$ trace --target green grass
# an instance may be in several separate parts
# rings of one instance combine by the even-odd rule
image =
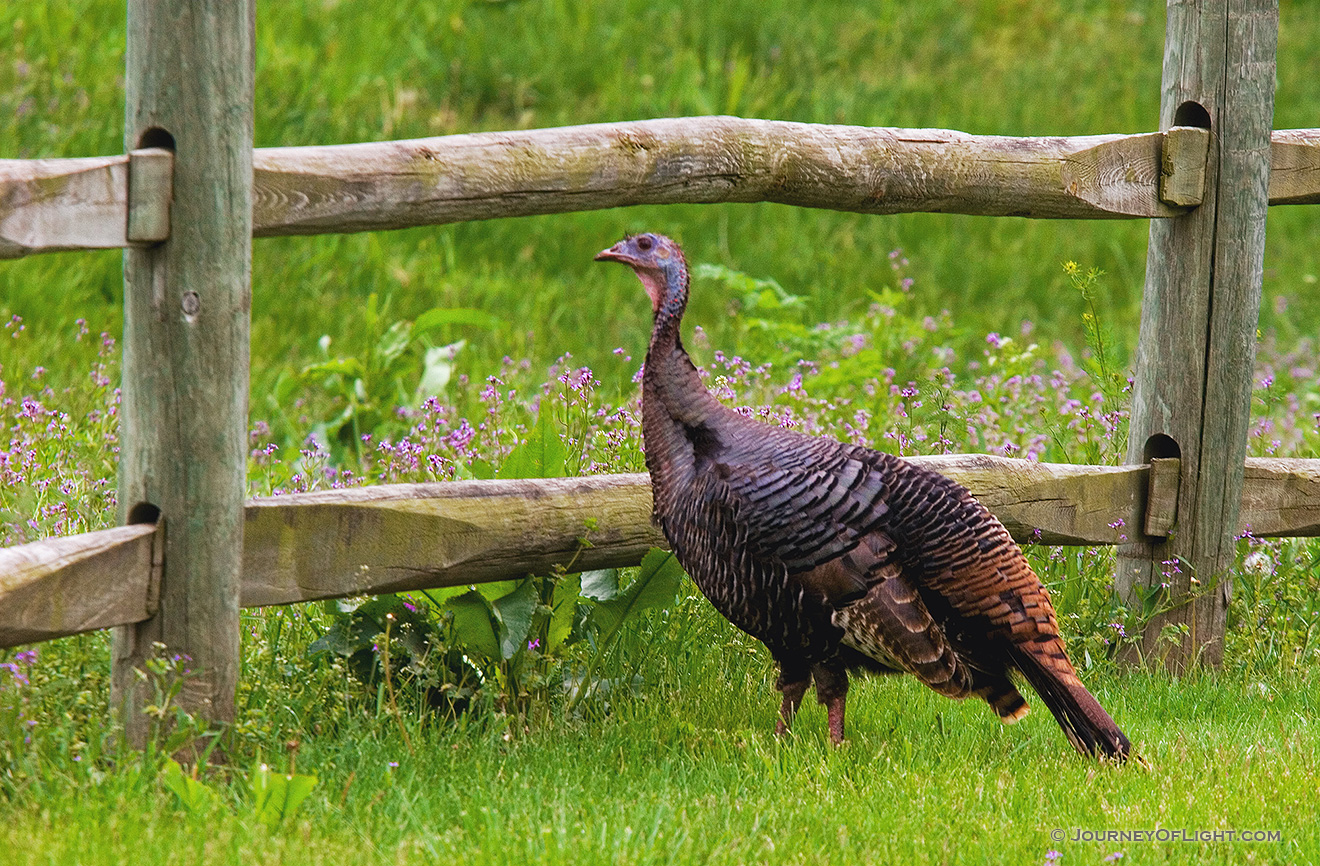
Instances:
[[[260,146],[335,143],[498,129],[720,112],[803,121],[959,129],[986,134],[1058,135],[1156,129],[1164,16],[1148,5],[1108,0],[1071,4],[1008,2],[858,3],[822,15],[796,3],[525,2],[359,3],[262,3],[258,12],[256,137]],[[1147,229],[1142,221],[1058,222],[934,215],[879,218],[761,205],[647,207],[347,237],[272,239],[254,245],[253,390],[260,397],[280,373],[314,360],[319,337],[350,338],[361,302],[370,291],[392,294],[398,314],[409,319],[435,305],[487,306],[504,314],[508,327],[477,336],[461,363],[479,374],[506,353],[546,363],[566,351],[595,368],[615,346],[640,346],[647,312],[638,292],[589,260],[625,230],[656,229],[679,237],[696,261],[718,262],[780,283],[809,300],[808,321],[831,321],[866,305],[865,289],[883,278],[886,252],[902,247],[912,261],[919,299],[928,312],[971,313],[985,330],[1012,331],[1026,317],[1052,338],[1081,345],[1080,305],[1070,298],[1059,265],[1069,259],[1110,273],[1102,301],[1125,353],[1135,344]],[[0,65],[0,157],[75,156],[122,152],[123,3],[85,0],[75,8],[46,3],[7,4],[0,11],[0,33],[12,34],[12,61]],[[0,267],[0,314],[18,313],[49,336],[83,317],[97,330],[119,331],[121,280],[118,253],[44,256]],[[1314,282],[1320,271],[1314,208],[1274,208],[1267,234],[1265,326],[1293,334],[1314,332],[1320,317]],[[1282,3],[1276,128],[1320,125],[1320,78],[1314,75],[1313,51],[1320,25],[1306,3]],[[723,301],[698,297],[694,313],[718,324]],[[55,358],[68,348],[47,336],[40,357]],[[713,323],[715,343],[727,346],[732,333]],[[1290,300],[1286,317],[1273,314],[1278,296]]]
[[[219,800],[195,814],[164,786],[160,758],[118,752],[107,706],[108,636],[86,635],[43,646],[24,686],[0,674],[0,846],[13,864],[143,862],[785,862],[1040,863],[1055,849],[1063,864],[1118,862],[1320,862],[1313,804],[1320,793],[1316,547],[1303,541],[1241,547],[1267,554],[1265,570],[1237,569],[1225,671],[1177,679],[1113,666],[1109,555],[1029,551],[1052,592],[1082,674],[1152,767],[1101,768],[1074,755],[1043,706],[1016,728],[1002,728],[981,704],[948,702],[908,680],[863,680],[851,694],[848,745],[829,748],[821,708],[807,705],[789,741],[770,736],[777,701],[767,656],[695,599],[631,623],[600,673],[618,688],[570,713],[553,683],[535,693],[523,719],[492,686],[458,721],[423,712],[415,678],[400,681],[411,755],[383,690],[352,680],[343,661],[307,650],[330,620],[318,607],[246,612],[239,722],[226,735],[231,764],[202,775]],[[531,424],[546,366],[566,352],[601,380],[591,399],[551,398],[572,431],[592,430],[597,406],[627,407],[636,365],[613,357],[615,346],[639,359],[649,325],[644,297],[630,277],[589,260],[625,230],[654,229],[678,236],[693,259],[776,281],[803,305],[764,318],[718,281],[698,280],[689,320],[707,333],[692,345],[708,366],[716,349],[777,365],[769,376],[727,374],[741,396],[840,432],[860,407],[872,414],[866,433],[879,447],[936,450],[947,421],[957,450],[993,450],[1038,438],[1047,459],[1112,460],[1122,449],[1121,409],[1098,399],[1067,353],[1084,358],[1083,301],[1060,265],[1070,260],[1108,272],[1094,287],[1120,370],[1135,341],[1147,232],[1145,222],[1054,222],[930,215],[874,217],[756,205],[650,207],[363,235],[261,240],[254,245],[252,420],[270,422],[281,460],[253,463],[253,490],[293,486],[297,448],[314,424],[342,408],[297,371],[323,357],[317,340],[364,360],[375,344],[362,315],[370,293],[392,301],[385,325],[438,306],[483,307],[505,322],[491,331],[450,326],[434,342],[469,339],[444,400],[476,422],[487,409],[476,393],[505,354],[530,366],[507,374],[498,431],[482,440],[480,458],[496,464]],[[258,5],[257,145],[336,143],[714,112],[815,122],[960,129],[985,134],[1069,135],[1156,129],[1163,18],[1156,6],[1118,1],[860,3],[837,9],[801,2],[328,2],[269,0]],[[2,528],[19,538],[105,525],[113,517],[114,383],[88,379],[99,363],[117,380],[117,364],[77,324],[119,336],[122,282],[118,252],[40,256],[0,265],[0,323],[23,317],[21,338],[0,330],[0,424],[11,454],[34,454],[28,478],[0,491]],[[122,153],[123,2],[0,4],[0,159]],[[1319,440],[1314,338],[1320,330],[1320,210],[1276,207],[1268,219],[1262,353],[1278,383],[1258,391],[1251,454],[1314,455]],[[1320,126],[1319,19],[1303,0],[1282,0],[1275,128]],[[256,760],[287,766],[320,779],[302,808],[275,829],[254,819],[247,779]],[[1055,842],[1050,830],[1279,830],[1282,842]],[[921,385],[924,414],[894,394],[859,394],[892,366]],[[877,352],[850,355],[811,326],[848,317]],[[638,467],[636,432],[611,451],[592,438],[590,458],[617,469]],[[778,391],[800,357],[823,362],[800,397]],[[379,386],[410,391],[423,367],[415,345],[407,372]],[[913,292],[900,294],[888,253],[902,248]],[[54,414],[20,418],[11,403],[32,393]],[[1072,393],[1094,412],[1084,423],[1053,404]],[[990,331],[1017,336],[1010,349],[986,348]],[[566,665],[591,653],[586,639],[567,649]],[[1071,370],[1053,403],[1050,371]],[[897,315],[867,309],[880,290]],[[450,472],[469,464],[436,446]]]
[[[459,724],[408,722],[415,754],[409,754],[390,718],[372,712],[373,701],[330,693],[300,708],[334,728],[334,734],[306,735],[297,753],[297,773],[318,775],[319,782],[299,813],[275,830],[254,821],[245,782],[250,761],[203,777],[220,795],[220,804],[191,813],[163,788],[153,762],[130,757],[111,768],[50,755],[50,771],[1,808],[0,837],[11,863],[227,862],[426,863],[452,859],[467,863],[984,863],[1041,863],[1049,850],[1063,852],[1062,863],[1094,863],[1119,850],[1125,862],[1320,863],[1314,811],[1320,752],[1315,675],[1199,675],[1178,680],[1152,673],[1091,674],[1088,683],[1126,729],[1151,768],[1098,766],[1075,755],[1043,706],[1014,728],[1002,727],[980,702],[950,702],[908,679],[862,679],[850,693],[849,740],[841,749],[830,747],[821,707],[806,704],[791,739],[779,741],[770,733],[778,700],[765,654],[706,609],[694,608],[681,630],[650,622],[671,644],[641,665],[644,686],[579,719],[553,715],[525,733],[496,719]],[[1074,830],[1278,830],[1281,842],[1072,842]],[[248,695],[245,716],[265,720],[298,690],[285,684],[266,697]],[[275,745],[263,759],[283,769],[288,753]],[[265,661],[249,651],[249,666]]]

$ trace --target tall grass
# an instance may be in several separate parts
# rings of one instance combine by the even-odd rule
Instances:
[[[1046,135],[1144,131],[1156,128],[1163,19],[1157,10],[1116,0],[1075,4],[869,2],[808,13],[793,3],[452,2],[373,5],[355,2],[262,4],[258,12],[257,143],[263,146],[379,140],[469,131],[721,112],[804,121],[962,129],[976,133]],[[1073,345],[1081,345],[1081,306],[1067,292],[1058,265],[1072,259],[1112,274],[1101,299],[1123,355],[1134,343],[1146,234],[1142,221],[1066,223],[933,215],[875,218],[763,205],[649,207],[347,237],[272,239],[255,244],[253,394],[266,394],[279,374],[315,359],[318,338],[349,339],[367,293],[390,294],[402,318],[435,306],[483,306],[504,311],[509,326],[474,338],[462,363],[481,373],[506,353],[545,364],[566,350],[593,368],[646,324],[632,292],[590,265],[590,256],[627,229],[651,228],[676,235],[696,258],[775,278],[808,301],[807,320],[828,322],[863,308],[889,249],[909,251],[924,311],[955,310],[981,332],[1010,331],[1023,316]],[[24,158],[122,152],[123,3],[86,0],[77,4],[8,3],[0,12],[0,29],[11,41],[11,60],[0,65],[0,155]],[[0,314],[17,313],[49,336],[80,318],[116,336],[119,329],[119,255],[108,253],[37,257],[0,268]],[[1320,320],[1313,282],[1320,270],[1312,208],[1278,208],[1268,223],[1265,324],[1290,334],[1311,332]],[[1320,115],[1320,91],[1310,51],[1319,25],[1303,3],[1282,3],[1276,127],[1313,126]],[[729,345],[718,316],[721,298],[697,301],[717,343]],[[70,350],[43,336],[42,360]],[[1288,315],[1273,314],[1277,297],[1289,299]]]

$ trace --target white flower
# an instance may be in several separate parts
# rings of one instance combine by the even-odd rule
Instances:
[[[1258,550],[1252,552],[1245,557],[1244,562],[1244,567],[1247,572],[1257,576],[1262,576],[1272,573],[1275,564],[1269,554],[1264,551]]]

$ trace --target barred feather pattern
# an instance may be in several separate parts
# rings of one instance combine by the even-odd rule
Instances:
[[[643,435],[654,495],[654,516],[681,563],[717,610],[742,630],[764,643],[781,667],[785,726],[813,675],[820,698],[831,706],[831,734],[842,738],[842,709],[849,669],[910,673],[935,691],[953,698],[980,697],[1008,724],[1027,714],[1027,704],[1012,680],[1020,672],[1043,699],[1073,745],[1084,754],[1125,758],[1129,741],[1080,681],[1067,655],[1048,594],[1001,523],[960,484],[894,456],[757,422],[720,404],[705,388],[677,336],[687,295],[687,272],[680,250],[648,272],[632,258],[610,256],[629,240],[600,255],[632,264],[655,301],[656,321],[643,375]],[[658,235],[656,246],[673,243]]]

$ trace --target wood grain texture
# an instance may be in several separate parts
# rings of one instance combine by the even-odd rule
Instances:
[[[249,500],[246,506],[241,600],[244,607],[502,580],[550,572],[555,565],[583,569],[638,565],[649,548],[667,545],[650,520],[652,499],[647,474],[537,480],[484,481],[374,486]],[[164,547],[162,531],[139,524],[0,550],[0,648],[144,620],[155,610],[154,592]],[[986,455],[952,455],[911,459],[968,486],[1022,544],[1120,544],[1144,518],[1147,467],[1110,467],[1038,463]],[[1261,537],[1320,536],[1320,460],[1247,458],[1239,529]]]
[[[258,236],[356,231],[658,203],[771,202],[875,214],[922,211],[1049,217],[1095,218],[1166,216],[1181,212],[1158,201],[1161,135],[1020,138],[977,136],[948,130],[868,128],[721,117],[693,117],[512,132],[466,134],[408,141],[329,146],[263,149],[256,154],[255,224]]]
[[[1175,216],[1199,202],[1205,162],[1197,134],[1182,132],[1064,138],[1020,138],[971,135],[954,131],[850,127],[722,117],[698,117],[511,132],[470,134],[404,141],[255,150],[254,231],[258,237],[390,229],[512,216],[568,212],[650,203],[773,202],[874,214],[920,211],[1053,218],[1134,218]],[[129,200],[124,156],[84,159],[0,160],[0,259],[56,250],[117,248],[130,244],[123,225]],[[1320,129],[1274,132],[1269,204],[1320,203]],[[157,194],[147,210],[164,213],[168,200]],[[142,239],[160,239],[144,228]]]
[[[1320,204],[1320,130],[1316,129],[1274,131],[1271,137],[1270,152],[1271,168],[1269,184],[1269,194],[1270,204]]]
[[[129,743],[143,745],[147,718],[135,709],[151,698],[137,674],[157,642],[192,659],[193,672],[178,699],[183,708],[206,720],[232,721],[239,660],[239,597],[246,462],[250,308],[252,107],[254,0],[129,0],[128,11],[126,150],[163,129],[175,142],[170,236],[162,244],[125,252],[125,315],[118,501],[122,523],[145,502],[157,507],[166,530],[159,610],[149,621],[115,630],[111,704],[123,712]]]
[[[1246,462],[1238,524],[1238,534],[1249,532],[1256,537],[1320,537],[1320,459],[1247,458]]]
[[[127,239],[133,243],[150,243],[163,241],[169,237],[171,208],[173,193],[173,169],[174,155],[171,151],[160,148],[144,148],[129,152]]]
[[[1210,137],[1209,131],[1198,127],[1174,126],[1167,131],[1162,149],[1159,194],[1161,200],[1169,205],[1189,207],[1201,205],[1204,196],[1205,170]]]
[[[548,573],[555,564],[587,569],[635,565],[652,546],[665,546],[664,538],[650,523],[651,495],[646,474],[557,479],[479,481],[352,488],[253,500],[248,506],[245,537],[243,605],[264,605],[359,594],[476,583]]]
[[[118,156],[66,159],[0,160],[0,259],[18,258],[32,253],[79,249],[110,249],[128,246],[126,231],[128,156]]]
[[[1147,494],[1147,504],[1144,531],[1146,535],[1163,538],[1171,534],[1177,519],[1177,507],[1181,469],[1181,461],[1176,458],[1151,458]]]
[[[1197,102],[1210,119],[1211,138],[1202,205],[1183,217],[1152,222],[1138,346],[1127,463],[1145,462],[1152,436],[1170,437],[1182,458],[1175,530],[1166,542],[1125,545],[1120,551],[1115,587],[1134,605],[1140,594],[1166,582],[1164,562],[1177,559],[1182,565],[1168,587],[1172,610],[1150,621],[1140,653],[1180,671],[1197,662],[1218,664],[1222,658],[1227,601],[1231,586],[1226,573],[1235,551],[1260,296],[1268,188],[1278,10],[1276,0],[1207,0],[1197,3],[1170,0],[1162,82],[1161,129],[1172,127],[1184,103]],[[1187,626],[1187,638],[1175,645],[1158,643],[1162,628],[1171,624]]]
[[[145,619],[152,613],[153,543],[158,539],[153,525],[124,526],[61,538],[48,539],[0,551],[0,648],[31,643]]]

